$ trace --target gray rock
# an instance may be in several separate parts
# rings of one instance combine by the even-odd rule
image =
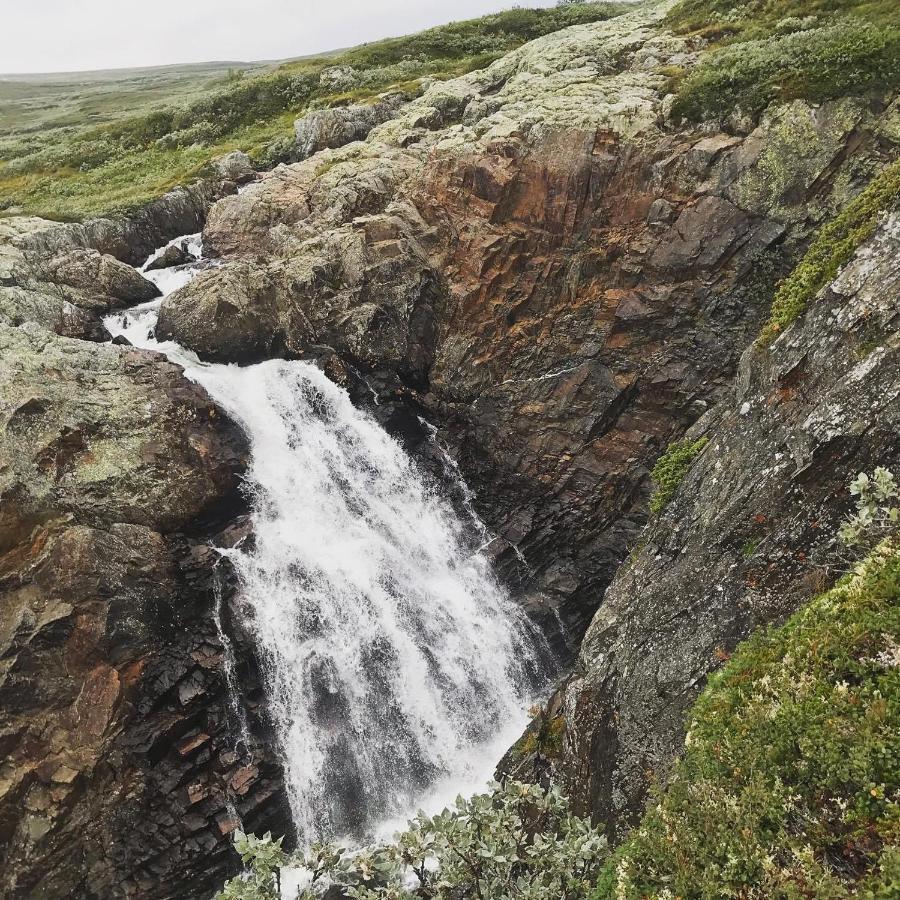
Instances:
[[[239,151],[234,151],[225,155],[215,158],[212,162],[212,167],[221,179],[241,184],[253,179],[256,173],[250,157],[246,153]]]
[[[295,131],[300,159],[304,159],[324,149],[337,148],[354,141],[363,140],[373,128],[392,118],[405,102],[401,94],[385,95],[376,103],[327,108],[314,111],[295,121]]]
[[[753,347],[745,353],[730,398],[702,418],[688,434],[709,439],[666,511],[645,530],[634,558],[616,576],[584,639],[574,677],[564,689],[565,747],[556,772],[580,812],[590,812],[618,836],[640,815],[650,784],[664,781],[684,739],[686,713],[708,675],[740,641],[763,624],[780,621],[834,577],[828,568],[838,526],[849,505],[846,483],[857,473],[882,465],[896,471],[900,454],[900,216],[894,214],[860,250],[838,278],[768,350]]]

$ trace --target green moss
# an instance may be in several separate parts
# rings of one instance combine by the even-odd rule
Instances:
[[[893,898],[900,883],[900,566],[899,550],[883,546],[846,579],[808,604],[783,626],[762,631],[740,646],[725,667],[712,677],[692,712],[685,753],[667,787],[630,837],[607,864],[594,893],[594,900],[667,897],[700,898]]]
[[[678,31],[700,35],[714,42],[713,50],[678,85],[672,114],[696,121],[727,116],[736,110],[757,117],[771,101],[798,98],[818,102],[846,95],[861,95],[873,90],[889,90],[900,85],[900,7],[891,0],[752,0],[741,4],[728,0],[684,0],[671,11],[667,22]]]
[[[694,460],[708,443],[708,439],[704,437],[692,442],[686,439],[671,443],[664,454],[658,459],[651,473],[651,478],[657,487],[650,501],[651,513],[658,513],[669,503]]]
[[[562,750],[562,744],[566,729],[566,722],[564,716],[560,715],[551,717],[540,711],[526,733],[514,747],[513,751],[515,756],[522,757],[535,753],[547,758],[557,758]]]
[[[843,211],[820,230],[801,261],[786,279],[780,283],[773,299],[770,316],[761,333],[760,342],[765,346],[803,313],[810,300],[835,277],[841,266],[848,262],[859,245],[872,235],[883,212],[900,202],[900,160],[884,169]]]

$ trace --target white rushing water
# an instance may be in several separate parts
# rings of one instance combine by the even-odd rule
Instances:
[[[152,334],[161,301],[107,317],[106,328],[139,346],[162,351],[185,368],[245,429],[252,447],[246,487],[252,510],[254,540],[251,548],[225,550],[238,575],[240,610],[263,663],[269,712],[279,744],[292,811],[300,840],[384,835],[420,807],[438,810],[458,792],[469,793],[485,784],[498,757],[525,725],[534,652],[523,617],[497,584],[484,557],[475,549],[482,536],[471,533],[392,438],[313,364],[275,359],[247,367],[203,363],[175,342],[157,342]],[[166,295],[186,283],[203,263],[148,273]]]

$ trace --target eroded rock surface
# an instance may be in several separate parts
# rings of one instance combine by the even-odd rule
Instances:
[[[223,675],[224,644],[214,624],[216,555],[205,545],[209,534],[243,508],[236,485],[246,457],[245,437],[177,367],[156,354],[59,337],[31,322],[18,328],[0,326],[0,702],[3,712],[0,734],[0,894],[11,897],[203,897],[234,863],[227,837],[238,824],[232,809],[245,819],[289,828],[281,802],[279,768],[268,750],[236,746]],[[255,674],[249,649],[241,666],[252,709]]]
[[[610,21],[574,27],[532,42],[479,72],[434,85],[361,141],[276,169],[248,189],[213,206],[204,230],[204,246],[224,263],[165,300],[160,331],[211,359],[244,361],[272,356],[304,357],[328,347],[381,393],[380,415],[395,401],[411,404],[432,422],[476,494],[479,511],[498,537],[491,547],[506,578],[572,653],[610,579],[645,520],[648,467],[668,442],[717,400],[766,313],[773,282],[788,269],[813,228],[847,199],[893,152],[885,123],[897,114],[882,103],[844,100],[813,107],[797,102],[773,108],[751,133],[713,134],[668,123],[661,65],[691,65],[697,53],[689,41],[660,31],[665,2]]]
[[[592,812],[617,834],[637,818],[650,785],[664,779],[685,737],[685,715],[708,675],[738,643],[763,624],[781,620],[835,578],[833,550],[836,532],[851,503],[846,487],[851,477],[880,465],[896,471],[900,453],[900,216],[894,214],[799,320],[767,350],[756,347],[746,351],[729,397],[692,427],[690,436],[710,439],[669,506],[648,528],[632,561],[617,574],[583,642],[575,674],[565,689],[562,708],[568,730],[557,772],[581,812]]]

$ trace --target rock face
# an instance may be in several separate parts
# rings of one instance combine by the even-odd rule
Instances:
[[[132,265],[139,265],[155,250],[174,237],[199,231],[204,224],[210,205],[223,196],[234,193],[238,187],[234,181],[224,178],[206,180],[176,188],[129,217],[117,219],[97,218],[81,223],[61,224],[31,219],[28,230],[13,240],[16,247],[43,255],[53,255],[63,250],[88,248],[107,254]]]
[[[846,484],[858,473],[882,465],[896,471],[900,458],[900,215],[889,219],[810,309],[767,350],[754,347],[745,353],[729,397],[699,421],[688,434],[710,439],[666,511],[648,528],[632,561],[618,573],[585,637],[574,676],[564,689],[562,709],[568,729],[557,771],[580,811],[593,813],[617,833],[638,817],[650,784],[664,778],[683,741],[685,715],[709,671],[758,626],[782,619],[835,577],[827,568],[837,529],[850,504]]]
[[[176,367],[155,354],[57,337],[34,323],[15,328],[0,325],[0,703],[4,715],[0,731],[0,894],[12,897],[202,896],[233,863],[226,836],[237,826],[229,807],[250,821],[287,826],[277,790],[281,773],[266,750],[235,749],[222,670],[225,649],[214,624],[214,558],[203,537],[242,506],[236,483],[247,452],[242,435]],[[249,661],[243,668],[251,687],[255,677]]]
[[[75,248],[62,249],[52,254],[20,249],[20,244],[50,224],[34,219],[12,219],[0,224],[0,323],[13,326],[28,322],[35,322],[60,335],[88,340],[109,340],[109,335],[102,324],[102,316],[114,309],[154,298],[159,295],[158,289],[130,266],[93,249]]]
[[[392,118],[404,102],[402,95],[386,95],[374,103],[325,108],[309,113],[294,123],[299,158],[304,159],[322,150],[338,148],[352,142],[365,139],[374,127]]]
[[[479,72],[433,86],[360,141],[275,170],[211,209],[203,245],[224,264],[165,300],[160,331],[212,359],[246,361],[272,355],[301,357],[327,346],[380,391],[382,411],[396,401],[410,404],[433,423],[476,495],[479,511],[497,536],[492,547],[502,572],[524,602],[556,629],[559,649],[573,653],[610,579],[645,521],[649,467],[668,442],[720,397],[765,314],[774,281],[789,268],[812,228],[864,183],[852,173],[879,167],[890,154],[890,109],[848,99],[811,108],[799,102],[773,108],[749,134],[712,134],[667,124],[661,64],[690,65],[696,53],[688,42],[658,30],[666,3],[602,23],[574,27],[530,43]]]
[[[239,158],[221,169],[222,180],[173,192],[132,218],[65,225],[29,220],[0,221],[0,751],[0,893],[15,897],[201,897],[235,866],[228,837],[237,825],[283,834],[289,827],[251,650],[231,616],[228,572],[208,544],[229,545],[249,533],[236,483],[247,451],[237,430],[175,366],[145,351],[82,342],[106,339],[101,314],[152,295],[146,282],[114,260],[137,263],[172,237],[204,229],[204,249],[219,262],[163,303],[157,329],[211,360],[246,362],[274,356],[315,358],[362,400],[377,392],[376,414],[415,451],[433,422],[438,443],[472,488],[500,573],[571,660],[598,605],[574,678],[554,702],[569,725],[560,772],[580,807],[614,824],[626,822],[644,796],[647,768],[663,774],[679,743],[682,712],[715,659],[757,623],[779,617],[811,590],[819,537],[843,510],[840,489],[849,473],[891,459],[896,447],[896,275],[883,261],[897,251],[897,225],[889,224],[804,318],[768,351],[742,354],[758,332],[776,280],[789,269],[815,229],[896,152],[898,107],[876,99],[774,105],[754,129],[719,134],[669,121],[665,66],[691,67],[700,45],[661,30],[664,1],[616,19],[548,35],[471,74],[436,85],[383,120],[373,108],[332,111],[300,126],[313,157],[269,172],[237,195],[234,182],[248,177]],[[647,519],[648,470],[667,443],[690,426],[711,440],[670,509],[649,528],[645,546],[603,595]],[[232,650],[251,719],[249,745],[237,740],[224,673]]]

